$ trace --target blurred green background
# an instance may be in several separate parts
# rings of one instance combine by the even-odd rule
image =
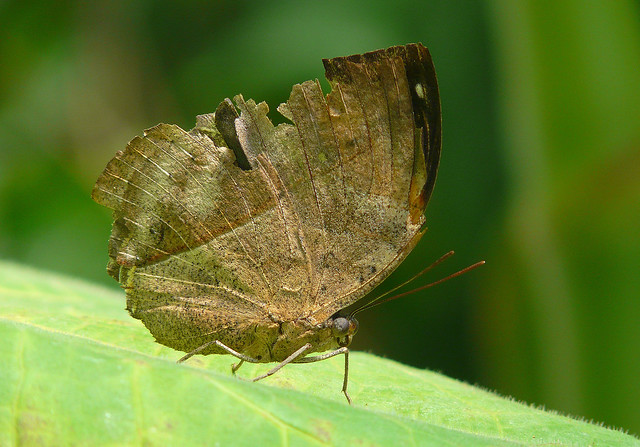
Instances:
[[[237,93],[270,103],[271,109],[287,99],[292,84],[323,76],[321,58],[341,56],[419,40],[431,49],[439,78],[443,107],[444,148],[439,177],[427,214],[430,229],[416,250],[381,289],[401,282],[451,248],[459,254],[413,286],[417,286],[484,258],[487,266],[435,288],[360,314],[361,329],[353,347],[447,374],[519,399],[640,433],[640,4],[636,1],[430,1],[366,1],[282,2],[216,1],[56,1],[0,1],[0,257],[118,287],[105,273],[111,213],[90,201],[91,187],[108,160],[135,135],[159,122],[176,123],[189,130],[198,114],[212,112],[220,101]]]

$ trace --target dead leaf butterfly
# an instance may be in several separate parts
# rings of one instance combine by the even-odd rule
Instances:
[[[226,98],[212,114],[198,116],[195,128],[187,132],[175,125],[160,124],[135,137],[122,152],[117,152],[98,179],[92,194],[93,200],[113,210],[113,225],[109,246],[108,273],[126,289],[127,308],[133,317],[141,320],[159,343],[187,353],[181,362],[195,354],[230,354],[244,362],[280,362],[256,381],[270,375],[286,364],[313,362],[345,354],[343,391],[350,403],[347,391],[349,344],[359,325],[354,316],[340,311],[364,297],[399,265],[423,235],[424,211],[434,186],[441,150],[441,114],[438,87],[431,56],[422,44],[411,44],[323,61],[332,92],[325,96],[317,80],[295,85],[287,102],[276,109],[291,122],[274,126],[267,116],[268,106],[236,95],[233,103]]]

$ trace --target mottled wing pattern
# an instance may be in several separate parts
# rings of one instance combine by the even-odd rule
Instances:
[[[94,187],[93,200],[114,210],[114,222],[109,247],[109,274],[121,282],[127,293],[127,306],[133,316],[141,319],[160,343],[189,352],[224,331],[226,345],[244,347],[259,341],[259,329],[284,321],[304,318],[317,323],[364,295],[400,262],[420,236],[424,208],[433,188],[440,151],[440,116],[438,90],[430,57],[424,46],[418,44],[323,61],[333,91],[325,97],[317,81],[294,86],[289,101],[278,108],[293,124],[272,125],[267,117],[268,105],[235,97],[240,116],[227,99],[214,114],[199,116],[196,128],[187,132],[176,126],[160,124],[136,138],[110,161]]]
[[[273,236],[269,228],[278,228],[279,218],[270,221],[276,203],[264,176],[258,171],[244,171],[235,165],[232,150],[217,144],[207,134],[207,128],[197,128],[188,133],[176,126],[158,125],[133,140],[111,160],[98,180],[93,191],[94,200],[114,210],[114,221],[109,247],[109,273],[121,282],[127,293],[127,306],[133,316],[142,320],[160,342],[179,349],[189,350],[203,343],[203,336],[229,326],[240,334],[249,322],[268,322],[267,298],[271,294],[269,278],[280,272],[270,271],[264,262],[280,245],[279,236]],[[200,117],[201,124],[208,125],[206,117]],[[268,246],[271,239],[278,240],[273,246]]]
[[[310,81],[294,86],[289,100],[277,109],[294,124],[282,124],[274,129],[266,116],[267,106],[236,98],[242,113],[236,124],[238,135],[251,163],[263,167],[280,191],[279,203],[292,214],[291,219],[283,219],[296,235],[308,266],[308,281],[300,302],[288,311],[288,318],[308,317],[314,322],[322,322],[338,310],[358,300],[389,274],[404,258],[419,239],[424,218],[423,213],[434,185],[440,155],[441,121],[439,94],[432,61],[426,48],[418,44],[391,48],[365,54],[323,61],[333,91],[325,97],[318,82]]]

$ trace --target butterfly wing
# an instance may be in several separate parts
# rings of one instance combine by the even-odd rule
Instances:
[[[289,100],[278,109],[294,123],[274,127],[267,117],[268,105],[235,97],[241,116],[225,101],[214,114],[199,117],[197,126],[190,133],[172,125],[158,125],[133,140],[111,160],[93,188],[93,199],[115,211],[107,271],[127,290],[127,306],[134,317],[142,319],[159,342],[186,352],[215,337],[246,353],[261,351],[247,347],[266,343],[260,328],[277,328],[277,322],[303,318],[319,323],[339,309],[357,300],[386,276],[403,259],[420,236],[424,209],[432,190],[440,153],[440,106],[434,71],[428,51],[419,44],[324,61],[332,91],[326,98],[316,80],[294,86]]]
[[[92,195],[95,201],[114,210],[114,221],[109,246],[108,273],[121,282],[127,293],[127,306],[133,316],[141,319],[161,343],[186,351],[194,349],[203,343],[207,334],[234,331],[230,337],[238,337],[249,324],[269,322],[264,297],[269,296],[268,266],[262,265],[268,251],[278,249],[269,245],[270,237],[262,229],[280,224],[269,220],[275,203],[264,177],[257,171],[239,169],[231,150],[216,144],[207,134],[207,117],[201,117],[201,127],[187,133],[175,125],[158,125],[133,140],[110,161],[95,185]]]
[[[324,61],[326,74],[333,90],[325,97],[318,82],[310,81],[294,86],[288,102],[277,109],[294,124],[281,124],[274,129],[266,116],[266,107],[237,98],[242,113],[236,124],[238,135],[251,163],[268,165],[270,178],[284,192],[278,196],[281,207],[289,209],[298,228],[296,234],[308,265],[308,278],[302,301],[289,318],[304,316],[314,322],[321,322],[338,310],[358,300],[387,276],[407,255],[422,235],[423,213],[434,186],[441,149],[441,119],[439,93],[432,61],[427,49],[419,43]]]

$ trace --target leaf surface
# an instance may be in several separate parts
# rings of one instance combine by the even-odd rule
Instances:
[[[347,406],[340,391],[343,364],[340,359],[302,365],[290,365],[271,378],[254,384],[230,376],[230,356],[195,357],[187,365],[174,363],[181,354],[156,343],[141,323],[129,317],[124,309],[124,293],[4,262],[0,264],[0,351],[3,361],[0,373],[0,445],[326,445],[513,445],[553,443],[557,445],[640,445],[637,439],[620,432],[536,409],[429,371],[419,370],[365,353],[353,353],[350,367],[350,389],[355,405]],[[270,365],[245,365],[237,373],[243,377],[254,377]]]

